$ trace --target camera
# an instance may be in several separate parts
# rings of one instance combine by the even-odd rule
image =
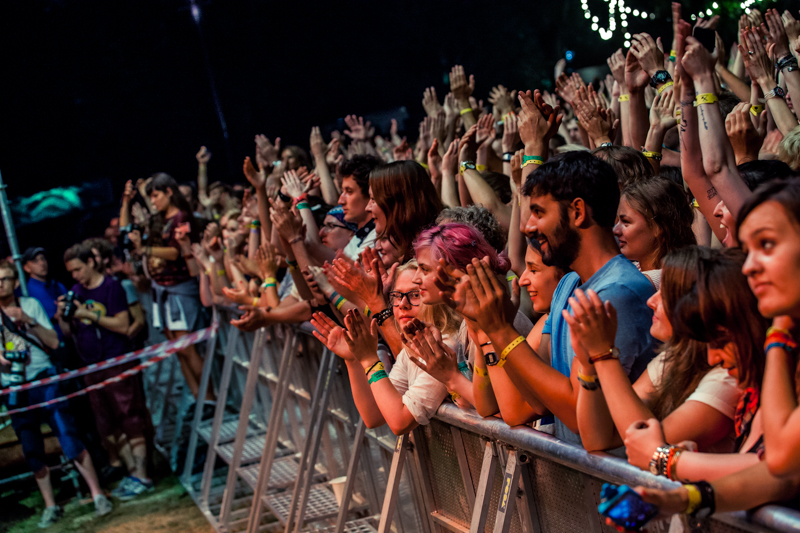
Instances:
[[[138,231],[142,234],[142,228],[137,224],[132,223],[125,226],[121,226],[119,230],[119,237],[118,241],[122,250],[132,251],[134,249],[134,245],[130,238],[129,234],[133,231]]]
[[[11,367],[8,376],[8,380],[12,386],[18,386],[26,383],[25,368],[28,363],[30,355],[28,349],[23,351],[5,351],[3,357],[11,363]],[[9,406],[14,407],[17,403],[16,392],[9,394]]]
[[[71,320],[73,318],[76,308],[74,301],[75,301],[75,295],[74,291],[70,290],[65,297],[65,305],[64,312],[63,316],[65,321]]]

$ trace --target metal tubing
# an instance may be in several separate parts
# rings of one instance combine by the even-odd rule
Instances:
[[[16,266],[18,273],[18,278],[22,295],[26,297],[28,296],[26,281],[16,236],[15,228],[8,204],[8,200],[6,190],[7,186],[4,182],[0,172],[0,212],[4,226],[5,226],[6,234],[13,260]]]

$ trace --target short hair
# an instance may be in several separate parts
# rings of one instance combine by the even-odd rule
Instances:
[[[609,147],[598,147],[591,151],[594,156],[610,164],[614,170],[617,176],[618,184],[621,190],[633,182],[654,177],[654,171],[652,166],[645,156],[639,151],[627,146],[618,146],[614,145]]]
[[[355,155],[350,159],[345,159],[340,162],[337,168],[337,172],[342,178],[347,177],[352,177],[358,185],[363,195],[368,198],[369,196],[369,177],[372,170],[385,162],[376,157],[371,155]]]
[[[776,160],[753,160],[737,166],[740,175],[750,190],[754,190],[761,184],[777,179],[784,179],[793,174],[791,167],[782,161]]]
[[[478,230],[495,250],[500,251],[504,250],[507,242],[507,233],[504,232],[496,218],[486,207],[473,204],[465,207],[459,206],[446,208],[441,211],[436,220],[436,224],[440,225],[444,222],[451,222],[467,224]]]
[[[588,208],[592,219],[601,227],[610,229],[614,226],[619,202],[620,194],[616,175],[611,165],[587,152],[569,152],[555,157],[543,164],[534,172],[529,175],[523,187],[523,195],[528,196],[535,194],[541,196],[549,194],[561,203],[570,203],[577,198],[583,199]]]
[[[669,180],[682,187],[684,186],[684,181],[682,175],[682,171],[680,166],[661,165],[658,176]]]
[[[778,152],[780,160],[788,165],[793,170],[800,170],[800,125],[788,133],[780,144]]]
[[[18,279],[18,273],[16,268],[14,264],[9,261],[4,259],[5,260],[0,260],[0,269],[6,269],[11,271],[15,279]]]
[[[64,262],[66,263],[72,260],[77,259],[88,264],[89,258],[94,262],[95,257],[91,247],[83,243],[76,243],[65,251],[64,256]]]
[[[107,239],[100,237],[93,237],[83,241],[84,244],[91,248],[97,249],[101,258],[104,260],[108,260],[112,259],[113,255],[113,248],[111,244]]]
[[[726,89],[720,91],[718,98],[720,111],[724,122],[729,113],[731,113],[735,106],[742,101],[732,92]]]

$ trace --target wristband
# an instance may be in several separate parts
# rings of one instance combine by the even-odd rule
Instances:
[[[679,108],[677,111],[676,109],[675,115],[676,117],[680,117],[681,115],[681,111]]]
[[[299,210],[304,209],[310,209],[310,207],[308,203],[304,201],[296,204],[296,208]]]
[[[542,161],[528,160],[521,164],[520,168],[523,169],[527,166],[532,164],[539,165],[540,165],[544,162]]]
[[[307,200],[307,193],[304,192],[298,197],[293,200],[293,204],[296,205]]]
[[[387,373],[383,370],[379,370],[379,371],[374,372],[370,378],[369,377],[368,384],[371,384],[370,385],[380,380],[388,377]]]
[[[597,362],[610,359],[619,359],[619,348],[613,347],[606,352],[589,357],[590,364],[594,364]]]
[[[294,244],[296,243],[301,242],[304,240],[302,236],[297,236],[288,241],[289,244]]]
[[[260,229],[258,228],[252,228],[251,226],[250,233],[253,234],[260,234]]]
[[[662,161],[662,153],[658,152],[644,151],[642,151],[642,153],[646,158],[651,159],[658,161]]]
[[[186,260],[193,259],[194,257],[192,253],[188,254],[182,255],[183,259]]]
[[[466,108],[460,111],[460,115],[465,115],[465,114],[473,112],[473,109],[471,108]]]
[[[390,306],[376,314],[375,318],[379,326],[382,326],[386,320],[393,316],[393,307]]]
[[[478,170],[480,172],[488,170],[486,165],[478,164],[476,166],[476,170]]]
[[[502,161],[505,162],[509,162],[511,161],[514,154],[513,152],[504,152],[503,154]]]
[[[372,313],[371,312],[371,311],[367,305],[366,304],[363,312],[365,317],[369,318]]]
[[[337,300],[334,305],[337,310],[340,310],[347,301],[343,296],[339,296]]]
[[[256,219],[251,222],[251,227],[253,227],[257,228],[261,226],[260,220],[258,219]]]
[[[259,298],[254,298],[252,305],[252,307],[258,307]]]
[[[365,372],[365,376],[369,376],[372,371],[385,370],[383,363],[379,360],[368,368]]]
[[[700,505],[702,500],[702,496],[697,486],[693,484],[688,484],[684,486],[688,493],[689,504],[684,512],[686,514],[691,514],[695,512]]]
[[[752,105],[750,109],[750,113],[755,116],[757,116],[762,112],[763,112],[765,106],[763,105]]]
[[[271,285],[274,286],[277,284],[277,279],[273,277],[269,277],[264,280],[262,284],[262,287],[266,288],[266,287]]]
[[[577,378],[582,388],[589,391],[595,391],[601,389],[600,380],[595,376],[584,375],[579,371]]]
[[[418,161],[418,164],[427,170],[429,169],[429,165],[425,163],[421,162]]]
[[[292,260],[286,259],[286,262],[290,271],[294,270],[297,268],[298,264],[297,262]]]
[[[626,102],[630,100],[630,94],[623,94],[618,97],[618,101],[621,102]]]
[[[712,104],[718,101],[718,97],[713,93],[703,93],[697,95],[694,103],[694,107],[705,104]]]
[[[481,368],[477,366],[476,365],[473,369],[474,373],[475,374],[481,377],[487,377],[489,376],[488,371]]]
[[[509,344],[501,353],[499,360],[497,364],[498,368],[502,368],[503,367],[510,352],[525,341],[525,337],[519,336]]]
[[[222,277],[226,275],[226,270],[224,269],[220,269],[216,271],[216,275],[219,277]]]
[[[667,471],[666,473],[668,478],[673,481],[678,481],[677,470],[677,463],[680,455],[686,450],[680,447],[672,447],[668,458],[667,465]]]
[[[657,89],[657,91],[659,95],[663,92],[669,87],[674,85],[674,83],[673,81],[669,81],[667,82]]]
[[[670,51],[669,60],[671,62],[676,62],[677,52],[676,50],[672,50]]]
[[[449,395],[450,395],[452,401],[456,404],[457,400],[461,398],[461,395],[454,391],[449,391]]]
[[[474,162],[470,161],[462,161],[460,164],[460,173],[463,174],[466,169],[471,169],[475,170],[476,166]]]

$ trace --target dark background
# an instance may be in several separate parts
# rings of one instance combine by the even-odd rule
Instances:
[[[656,13],[656,20],[629,17],[630,27],[619,27],[610,41],[603,41],[584,18],[579,0],[516,2],[437,1],[409,2],[272,2],[252,0],[199,0],[200,20],[196,24],[188,0],[142,0],[134,2],[73,0],[8,0],[0,4],[0,45],[3,52],[0,104],[2,110],[0,166],[11,199],[60,186],[107,179],[114,194],[109,204],[17,229],[21,247],[40,245],[48,247],[51,266],[60,269],[63,249],[83,238],[101,234],[109,219],[118,212],[118,198],[125,181],[165,170],[182,182],[196,179],[195,152],[204,144],[214,153],[209,166],[209,180],[242,181],[241,161],[253,152],[253,136],[258,133],[307,148],[310,128],[316,124],[329,132],[347,114],[390,114],[405,105],[411,118],[405,125],[411,140],[422,115],[421,98],[424,87],[434,85],[443,100],[450,66],[459,63],[477,79],[476,96],[485,99],[492,85],[503,84],[510,88],[552,88],[553,64],[569,50],[575,53],[572,69],[601,64],[624,41],[623,34],[643,31],[662,36],[666,47],[671,41],[670,3],[631,0],[626,5]],[[601,0],[588,0],[602,27],[609,5]],[[730,44],[737,26],[727,16],[721,33]],[[739,17],[738,2],[725,1],[720,11]],[[711,0],[688,2],[692,8],[710,7]],[[224,117],[228,136],[224,137],[218,107]],[[3,237],[0,255],[8,254]]]

